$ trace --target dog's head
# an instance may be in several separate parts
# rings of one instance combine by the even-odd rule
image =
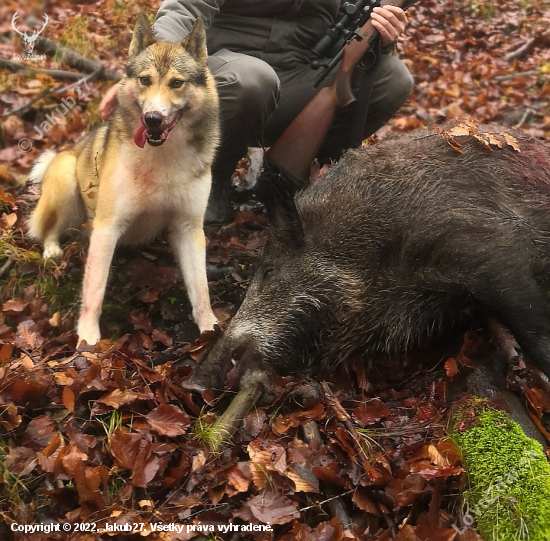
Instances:
[[[181,43],[170,44],[162,41],[156,41],[146,16],[142,13],[138,17],[129,51],[129,61],[126,68],[127,80],[125,86],[126,95],[138,106],[141,116],[141,125],[137,127],[133,141],[142,148],[146,142],[153,146],[161,146],[166,140],[169,133],[176,125],[182,115],[192,115],[200,109],[205,97],[206,86],[213,83],[208,80],[206,41],[205,27],[202,19],[198,18],[189,34]]]

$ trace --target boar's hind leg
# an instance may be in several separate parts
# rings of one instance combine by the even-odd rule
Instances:
[[[531,276],[515,277],[508,275],[509,283],[503,283],[493,279],[490,284],[478,285],[475,295],[485,306],[489,313],[509,328],[527,357],[539,367],[550,378],[550,318],[544,293]]]

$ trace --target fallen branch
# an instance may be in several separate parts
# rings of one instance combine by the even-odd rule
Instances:
[[[516,50],[512,52],[507,54],[505,58],[507,62],[508,61],[519,58],[529,50],[533,46],[536,41],[536,38],[531,38]]]
[[[319,508],[326,503],[332,517],[336,517],[341,523],[345,530],[349,530],[352,526],[352,522],[347,511],[345,506],[340,498],[351,492],[339,493],[332,496],[335,488],[327,483],[323,482],[321,484],[323,494],[330,496],[329,498],[310,506],[300,509],[301,512],[314,507]],[[301,439],[313,449],[319,449],[322,444],[322,437],[318,426],[315,421],[309,421],[302,426],[303,435]]]
[[[243,419],[263,393],[264,389],[269,386],[267,372],[261,369],[254,368],[246,372],[242,378],[239,391],[228,407],[224,412],[214,423],[211,428],[212,432],[212,436],[209,441],[210,449],[214,452],[218,452],[225,442],[227,442],[241,425]]]
[[[39,37],[36,43],[36,49],[48,55],[57,55],[72,68],[77,69],[86,73],[92,73],[101,70],[101,75],[99,79],[119,81],[122,75],[116,71],[111,70],[107,68],[100,62],[88,58],[59,43],[44,37]]]
[[[516,130],[522,128],[525,123],[526,123],[534,116],[535,112],[534,110],[530,108],[526,108],[526,109],[523,114],[522,117],[517,124],[513,126]]]
[[[347,510],[345,505],[341,498],[335,498],[327,502],[327,506],[331,515],[337,518],[341,524],[344,529],[348,531],[352,529],[352,521]]]
[[[537,70],[531,70],[523,72],[518,72],[506,75],[499,76],[495,76],[493,79],[498,82],[503,82],[515,79],[516,78],[524,76],[532,76],[539,75],[541,71]]]
[[[451,437],[461,451],[464,465],[469,477],[468,488],[463,494],[470,525],[476,520],[478,531],[485,541],[513,541],[523,537],[527,526],[530,539],[550,539],[550,468],[542,446],[534,440],[526,436],[519,425],[508,418],[504,412],[491,408],[485,400],[475,398],[459,404],[451,415],[450,430]]]
[[[96,79],[100,79],[103,71],[105,67],[102,66],[95,71],[85,76],[77,81],[77,83],[85,84]],[[73,89],[77,85],[73,83],[68,85],[67,85],[57,89],[54,92],[54,94],[62,94]]]
[[[61,86],[61,85],[54,89],[52,87],[48,87],[39,93],[26,103],[0,115],[0,118],[4,118],[14,114],[18,114],[28,109],[35,103],[49,94],[59,95],[71,90],[77,85],[77,83],[84,84],[98,77],[103,69],[103,67],[94,72],[84,76],[80,79],[67,85]]]
[[[6,273],[10,270],[13,265],[14,261],[10,258],[8,258],[4,264],[0,267],[0,278],[3,278]]]
[[[62,79],[77,81],[82,79],[86,76],[84,73],[72,72],[61,70],[42,69],[33,67],[10,60],[0,58],[0,67],[5,67],[10,69],[15,72],[26,71],[33,74],[45,74],[57,80]]]
[[[7,112],[0,115],[0,118],[5,118],[9,116],[21,113],[29,108],[35,103],[47,95],[52,91],[52,87],[48,87],[35,96],[29,101],[24,104],[13,109]]]
[[[352,489],[345,492],[332,496],[329,498],[306,507],[300,508],[300,512],[303,512],[311,509],[315,509],[318,508],[324,504],[328,503],[332,501],[343,497],[354,492],[355,490],[356,489]]]

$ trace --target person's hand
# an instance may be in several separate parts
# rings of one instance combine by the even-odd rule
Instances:
[[[113,112],[117,105],[117,99],[116,95],[119,87],[118,83],[108,90],[102,99],[99,108],[100,115],[103,120],[107,120]]]
[[[371,20],[373,27],[381,34],[381,43],[382,47],[388,46],[398,38],[403,32],[408,22],[405,12],[399,7],[391,5],[387,5],[384,7],[375,7],[371,14]]]

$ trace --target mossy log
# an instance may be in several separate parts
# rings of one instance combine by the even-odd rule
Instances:
[[[243,419],[253,407],[262,394],[263,390],[267,387],[269,378],[265,371],[258,369],[254,369],[246,372],[241,381],[240,390],[225,411],[214,423],[210,429],[210,433],[208,437],[208,441],[211,451],[215,453],[220,451],[222,447],[233,435],[238,429],[241,424]]]
[[[464,499],[466,524],[476,522],[478,531],[485,541],[515,541],[519,540],[550,541],[550,465],[540,443],[526,436],[521,427],[503,412],[491,408],[484,399],[473,399],[459,406],[452,416],[450,434],[463,454],[463,462],[468,474],[468,485],[463,495]]]

